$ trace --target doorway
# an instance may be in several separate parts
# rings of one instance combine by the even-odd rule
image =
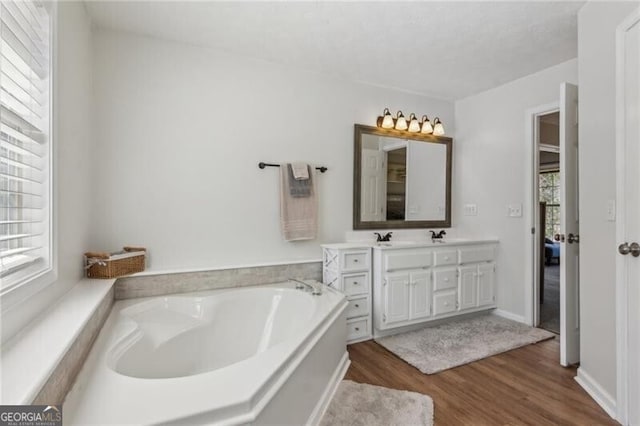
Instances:
[[[530,148],[529,165],[530,174],[528,200],[528,213],[531,225],[530,244],[527,248],[526,271],[530,291],[526,293],[526,318],[530,325],[539,327],[541,318],[541,308],[545,301],[545,271],[547,240],[552,229],[557,229],[548,247],[551,251],[550,261],[551,265],[559,259],[559,265],[555,268],[549,268],[548,281],[552,281],[555,276],[559,277],[559,316],[560,364],[566,367],[580,362],[579,272],[578,155],[578,86],[563,82],[560,87],[558,103],[547,105],[528,111],[526,116],[527,140]],[[544,180],[551,182],[546,189],[552,191],[558,188],[557,194],[546,200],[541,200],[540,194],[541,168],[541,161],[547,154],[542,153],[558,153],[557,176],[546,175]],[[545,120],[548,124],[555,119],[557,113],[558,120],[558,149],[549,143],[545,143],[542,133]],[[557,215],[560,221],[552,217],[548,229],[546,223],[542,223],[543,218],[547,221],[547,210],[553,210],[549,214]],[[545,205],[541,206],[540,201],[546,201]]]
[[[536,326],[560,335],[560,262],[561,251],[560,242],[554,240],[554,236],[560,234],[560,180],[559,111],[541,115],[538,121],[539,146],[538,165],[538,196],[540,208],[539,219],[540,238],[538,242],[539,260],[539,277],[538,281],[539,293],[539,322]]]

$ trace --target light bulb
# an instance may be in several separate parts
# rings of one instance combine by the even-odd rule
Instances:
[[[444,135],[445,131],[443,125],[438,117],[437,116],[434,120],[433,133],[434,135],[439,136]]]
[[[407,121],[404,116],[402,112],[403,111],[398,111],[395,125],[395,129],[398,130],[406,130],[408,127]]]
[[[422,118],[421,133],[424,134],[429,134],[433,133],[433,128],[430,121],[429,122],[428,116],[424,115]]]
[[[409,119],[408,131],[411,132],[419,132],[420,130],[420,125],[415,114],[411,112]]]
[[[392,116],[388,108],[385,108],[383,112],[382,120],[379,119],[379,127],[385,128],[386,129],[390,129],[394,127],[394,121]]]

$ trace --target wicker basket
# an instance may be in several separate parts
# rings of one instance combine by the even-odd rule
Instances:
[[[91,252],[85,253],[85,265],[86,273],[88,278],[115,278],[124,276],[145,270],[145,261],[146,249],[139,247],[124,247],[123,251],[113,253]]]

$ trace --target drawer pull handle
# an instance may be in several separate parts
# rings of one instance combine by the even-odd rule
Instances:
[[[355,304],[355,307],[358,308],[359,308],[359,304]]]
[[[358,331],[360,330],[359,327],[355,327],[355,330]]]
[[[355,282],[354,280],[353,285],[357,285],[360,283],[356,281]]]
[[[354,259],[354,263],[358,263],[358,259]]]

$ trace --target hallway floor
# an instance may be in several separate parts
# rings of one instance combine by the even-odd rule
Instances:
[[[345,378],[355,381],[426,394],[433,398],[435,406],[435,425],[457,425],[618,425],[587,394],[573,378],[576,374],[576,367],[564,368],[559,365],[559,341],[554,339],[517,349],[433,375],[425,375],[372,340],[347,346],[352,363]]]
[[[560,271],[560,266],[556,264],[551,265],[545,265],[544,272],[544,303],[540,304],[540,322],[539,327],[557,334],[560,332],[560,300],[559,289],[560,279],[559,275]]]

